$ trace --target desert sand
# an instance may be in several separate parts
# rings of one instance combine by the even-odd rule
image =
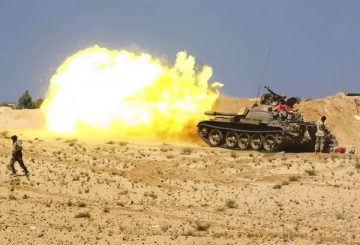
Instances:
[[[265,153],[250,151],[241,152],[218,148],[211,148],[203,144],[194,142],[158,142],[144,143],[127,139],[107,139],[92,141],[59,137],[46,137],[40,134],[45,122],[38,110],[13,111],[7,108],[0,108],[0,210],[0,244],[303,244],[360,244],[360,164],[359,155],[299,153]],[[328,126],[338,138],[340,145],[359,148],[360,122],[353,118],[355,111],[353,100],[341,93],[331,97],[301,103],[297,106],[307,120],[317,120],[322,113],[328,116]],[[8,168],[11,146],[8,136],[17,133],[23,141],[25,162],[30,170],[30,177],[10,177]],[[253,100],[220,97],[215,109],[234,113],[242,106],[252,104]]]

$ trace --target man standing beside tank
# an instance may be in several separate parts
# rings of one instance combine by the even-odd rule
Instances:
[[[316,123],[316,129],[317,127],[316,136],[315,153],[324,152],[324,139],[326,132],[327,134],[327,129],[325,125],[326,117],[327,116],[322,116]]]
[[[20,165],[23,170],[25,175],[28,176],[29,174],[29,172],[25,165],[23,161],[22,149],[22,145],[20,141],[18,141],[18,137],[15,135],[14,134],[11,138],[13,142],[13,146],[12,157],[10,162],[10,166],[12,173],[13,176],[16,176],[16,170],[14,166],[15,162],[19,162]]]

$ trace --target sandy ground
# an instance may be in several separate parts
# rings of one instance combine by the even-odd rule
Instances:
[[[0,138],[0,244],[360,244],[360,163],[358,155],[349,155],[301,153],[261,153],[250,151],[243,152],[208,147],[192,143],[165,143],[161,142],[141,143],[130,141],[86,141],[75,139],[35,136],[29,132],[37,132],[43,123],[37,111],[9,111],[5,113],[0,110],[0,127],[2,131]],[[7,168],[11,150],[11,141],[6,137],[13,133],[18,133],[23,141],[25,161],[31,173],[30,177],[10,177]],[[305,106],[313,107],[323,105],[320,109],[309,112],[308,117],[315,117],[334,106],[333,100],[339,98],[341,94],[329,99],[328,104],[317,101],[306,102]],[[359,130],[350,135],[360,122],[348,120],[341,139],[344,144],[353,142],[352,138],[358,136]],[[11,125],[27,128],[23,134]],[[338,130],[336,124],[329,120],[332,130]],[[236,108],[247,101],[236,101]],[[346,104],[352,101],[345,98],[340,101]],[[340,115],[345,111],[340,109]],[[25,121],[30,118],[31,123]]]

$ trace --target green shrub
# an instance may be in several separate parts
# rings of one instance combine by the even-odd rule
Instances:
[[[25,93],[22,94],[18,100],[18,103],[17,108],[20,109],[33,109],[34,107],[34,105],[32,101],[32,98],[29,93],[27,89],[25,92]]]
[[[18,100],[17,109],[35,109],[40,108],[43,102],[43,99],[40,98],[33,102],[28,90],[26,90],[20,97]]]

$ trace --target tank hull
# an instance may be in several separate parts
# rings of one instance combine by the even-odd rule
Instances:
[[[292,151],[313,151],[315,144],[315,139],[316,127],[314,123],[298,122],[280,122],[276,121],[271,123],[263,123],[262,121],[243,118],[243,119],[234,120],[234,117],[220,117],[213,119],[199,122],[197,126],[200,138],[211,147],[224,147],[239,150],[252,150],[273,152],[285,150]]]

